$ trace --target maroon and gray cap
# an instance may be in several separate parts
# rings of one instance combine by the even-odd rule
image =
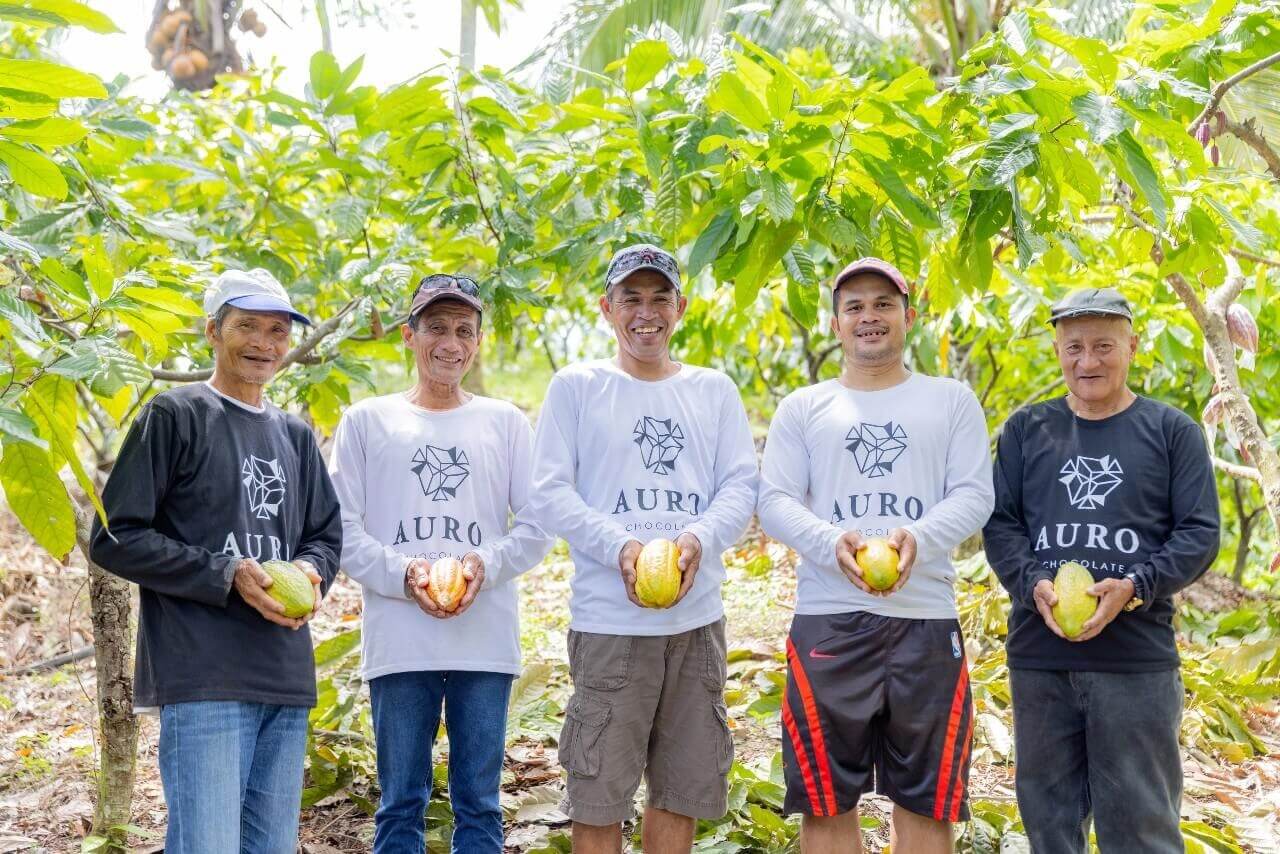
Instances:
[[[910,296],[910,286],[904,274],[889,262],[873,257],[865,257],[849,263],[835,278],[832,286],[833,298],[841,285],[854,276],[863,273],[872,273],[877,274],[887,279],[896,286],[903,295]]]
[[[469,277],[444,274],[433,274],[423,277],[415,291],[409,313],[411,320],[429,305],[441,300],[451,300],[461,302],[483,314],[484,307],[479,297],[479,287],[475,280]]]

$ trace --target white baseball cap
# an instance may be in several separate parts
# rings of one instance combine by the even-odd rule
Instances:
[[[311,325],[311,321],[304,315],[294,309],[288,294],[279,281],[268,271],[262,268],[256,268],[248,271],[229,270],[221,274],[205,293],[203,304],[206,315],[213,316],[225,305],[251,311],[287,312],[292,319],[306,325]]]

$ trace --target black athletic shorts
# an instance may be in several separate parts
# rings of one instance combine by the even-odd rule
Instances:
[[[911,812],[942,821],[967,821],[969,814],[966,794],[973,727],[972,701],[960,627],[956,620],[892,618],[863,612],[826,615],[795,615],[787,643],[788,677],[782,712],[784,766],[786,783],[785,812],[831,817],[850,811],[875,782],[875,790]]]

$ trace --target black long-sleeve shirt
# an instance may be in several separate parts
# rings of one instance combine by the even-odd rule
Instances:
[[[1180,665],[1172,626],[1173,594],[1202,575],[1218,553],[1220,530],[1218,498],[1210,459],[1201,430],[1184,412],[1141,396],[1124,411],[1102,420],[1079,419],[1061,398],[1023,408],[1010,417],[1000,434],[994,471],[995,509],[983,532],[987,557],[1012,599],[1007,647],[1010,668],[1131,672],[1167,669]],[[1096,638],[1070,643],[1052,634],[1034,606],[1033,589],[1042,578],[1052,580],[1061,562],[1077,561],[1090,569],[1096,580],[1132,575],[1142,607],[1119,614]]]
[[[325,591],[338,571],[341,542],[340,507],[314,439],[304,422],[269,405],[261,414],[224,399],[203,382],[159,394],[142,408],[125,440],[102,497],[111,532],[95,522],[89,556],[105,570],[140,585],[140,600],[134,701],[141,707],[202,700],[234,700],[285,705],[314,705],[316,697],[312,646],[308,627],[296,631],[269,622],[243,600],[231,585],[240,558],[309,560],[321,574]]]

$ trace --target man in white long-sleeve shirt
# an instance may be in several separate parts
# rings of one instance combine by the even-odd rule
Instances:
[[[535,516],[545,529],[568,540],[574,565],[569,650],[573,690],[560,743],[560,762],[569,771],[564,809],[573,821],[573,848],[580,854],[621,850],[621,822],[633,816],[632,802],[643,774],[648,781],[642,833],[646,852],[689,851],[697,818],[718,819],[727,810],[727,776],[734,752],[723,698],[726,658],[721,584],[726,574],[719,555],[742,535],[755,506],[757,471],[752,436],[737,389],[725,374],[672,361],[668,342],[686,307],[676,259],[657,247],[640,243],[617,252],[609,267],[600,308],[618,343],[617,358],[568,366],[553,377],[536,428],[533,497]],[[643,543],[659,537],[674,540],[680,550],[681,588],[675,605],[659,610],[641,607],[635,595],[635,564]]]
[[[783,709],[786,812],[802,814],[802,846],[807,853],[861,851],[857,801],[873,787],[893,800],[893,850],[926,854],[952,851],[950,823],[967,819],[966,787],[973,719],[963,642],[955,608],[950,550],[981,527],[992,511],[991,465],[983,413],[972,391],[957,381],[912,373],[903,366],[904,336],[916,318],[904,274],[880,259],[863,259],[848,265],[834,281],[832,330],[843,348],[841,377],[798,390],[782,401],[772,422],[764,454],[758,512],[763,530],[800,553],[796,613],[787,643],[788,680]],[[854,556],[865,538],[885,537],[900,552],[900,578],[888,591],[876,592],[864,579]]]
[[[444,704],[450,748],[449,789],[456,823],[452,844],[453,852],[502,852],[503,836],[499,794],[510,686],[520,667],[516,577],[538,564],[552,543],[529,517],[531,427],[525,415],[509,403],[467,393],[460,386],[481,342],[482,305],[475,282],[467,277],[435,275],[424,278],[415,292],[402,336],[415,358],[418,383],[406,392],[365,400],[346,411],[336,432],[330,470],[342,506],[343,536],[342,568],[363,587],[362,670],[370,687],[381,799],[375,821],[374,852],[423,852],[423,817],[432,787],[432,748]],[[462,560],[468,587],[456,611],[442,611],[424,587],[429,565],[444,556]]]

